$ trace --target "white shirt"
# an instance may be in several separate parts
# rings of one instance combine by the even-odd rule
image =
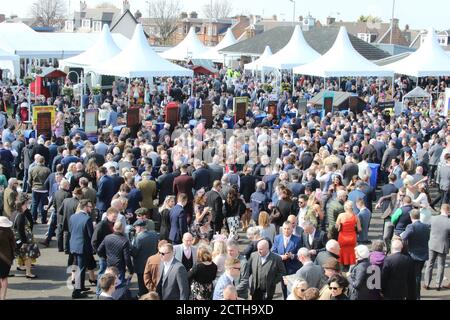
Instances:
[[[261,264],[263,265],[266,261],[268,257],[268,255],[271,253],[269,252],[265,255],[267,256],[262,257],[264,256],[261,256]]]
[[[291,237],[287,237],[283,236],[284,246],[286,248],[289,242]]]
[[[192,256],[192,247],[185,247],[183,244],[182,247],[184,254],[186,257],[186,258],[190,259]],[[188,255],[189,253],[189,257]]]
[[[105,292],[101,292],[100,296],[110,298],[111,298],[113,297]]]
[[[303,207],[305,208],[300,208],[300,209],[297,216],[298,224],[300,227],[304,228],[304,224],[305,220],[304,218],[307,212],[307,206]]]
[[[174,258],[173,256],[171,260],[167,262],[163,262],[164,267],[163,271],[164,277],[166,276],[172,263],[174,259]]]
[[[316,231],[316,229],[314,229],[312,233],[308,235],[308,240],[310,245],[312,245],[314,237],[314,235]]]

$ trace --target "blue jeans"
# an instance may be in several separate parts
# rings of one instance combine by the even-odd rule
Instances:
[[[57,221],[57,215],[55,211],[53,211],[50,218],[51,221],[49,227],[48,226],[47,239],[46,237],[47,242],[50,242],[52,238],[52,237],[56,235]]]
[[[100,280],[102,276],[105,272],[107,267],[106,259],[99,257],[99,268],[97,280],[96,295],[100,295],[101,291],[100,286]]]
[[[46,192],[37,192],[33,191],[32,194],[32,216],[34,221],[36,221],[38,216],[38,210],[40,213],[43,224],[47,219],[47,213],[44,209],[44,205],[47,204],[48,200],[48,193]]]

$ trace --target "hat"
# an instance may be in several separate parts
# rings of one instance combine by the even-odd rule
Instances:
[[[325,269],[330,269],[338,271],[340,270],[340,265],[338,260],[334,258],[330,258],[326,260],[326,262],[321,266]]]
[[[135,228],[136,226],[141,227],[145,227],[147,223],[146,222],[146,221],[139,219],[137,221],[136,219],[136,223],[135,221],[133,225]]]
[[[364,245],[360,245],[355,248],[355,249],[360,259],[365,259],[369,258],[369,252],[370,254],[368,247]]]
[[[149,212],[150,211],[146,208],[140,208],[136,210],[135,213],[137,215],[143,216],[148,214]]]
[[[0,227],[9,228],[11,228],[13,224],[8,218],[4,216],[0,216]]]
[[[199,189],[196,193],[196,195],[200,197],[204,195],[206,193],[204,188]]]

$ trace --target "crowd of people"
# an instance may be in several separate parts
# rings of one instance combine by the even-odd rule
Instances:
[[[90,141],[79,122],[78,108],[68,97],[56,96],[48,103],[55,106],[57,114],[50,136],[29,137],[18,113],[27,96],[3,85],[1,98],[5,106],[11,106],[10,117],[1,114],[0,182],[2,186],[0,228],[0,299],[5,299],[11,266],[17,257],[17,270],[23,270],[29,280],[39,277],[31,272],[37,259],[54,240],[60,254],[67,254],[67,265],[72,268],[73,299],[85,298],[93,291],[85,285],[89,281],[99,299],[132,299],[131,284],[136,277],[140,299],[192,300],[272,300],[280,283],[283,298],[290,300],[339,300],[420,299],[421,288],[431,290],[433,266],[437,264],[436,290],[442,290],[450,227],[450,124],[440,105],[409,104],[396,116],[385,112],[376,104],[387,97],[398,99],[412,87],[408,79],[399,77],[393,85],[371,79],[327,82],[302,77],[294,79],[295,92],[283,91],[266,92],[262,83],[247,74],[229,78],[223,69],[218,76],[196,78],[193,85],[185,78],[162,79],[158,84],[137,80],[127,86],[124,80],[117,81],[105,95],[86,94],[82,97],[85,107],[98,109],[98,137]],[[300,108],[300,100],[310,98],[324,88],[354,92],[367,102],[362,113],[336,112],[321,115],[314,107]],[[140,106],[142,124],[134,134],[126,125],[125,114],[130,103]],[[232,120],[234,97],[248,97],[249,105],[245,119]],[[164,121],[165,108],[170,101],[179,102],[179,123],[174,127]],[[375,209],[380,209],[384,223],[382,233],[371,231],[371,220]],[[202,104],[208,100],[212,103],[213,125],[209,129],[202,115]],[[32,229],[38,223],[48,225],[48,231],[38,247]],[[275,93],[278,98],[275,113],[269,114],[269,104]],[[431,187],[438,189],[438,197],[432,200]],[[421,84],[432,88],[433,79]],[[382,190],[376,193],[377,181]],[[282,81],[293,82],[286,76]]]

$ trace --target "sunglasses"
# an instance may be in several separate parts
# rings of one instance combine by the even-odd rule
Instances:
[[[329,289],[334,291],[335,290],[341,289],[339,287],[335,287],[329,286]]]
[[[170,253],[159,252],[159,254],[162,256],[164,256]]]

